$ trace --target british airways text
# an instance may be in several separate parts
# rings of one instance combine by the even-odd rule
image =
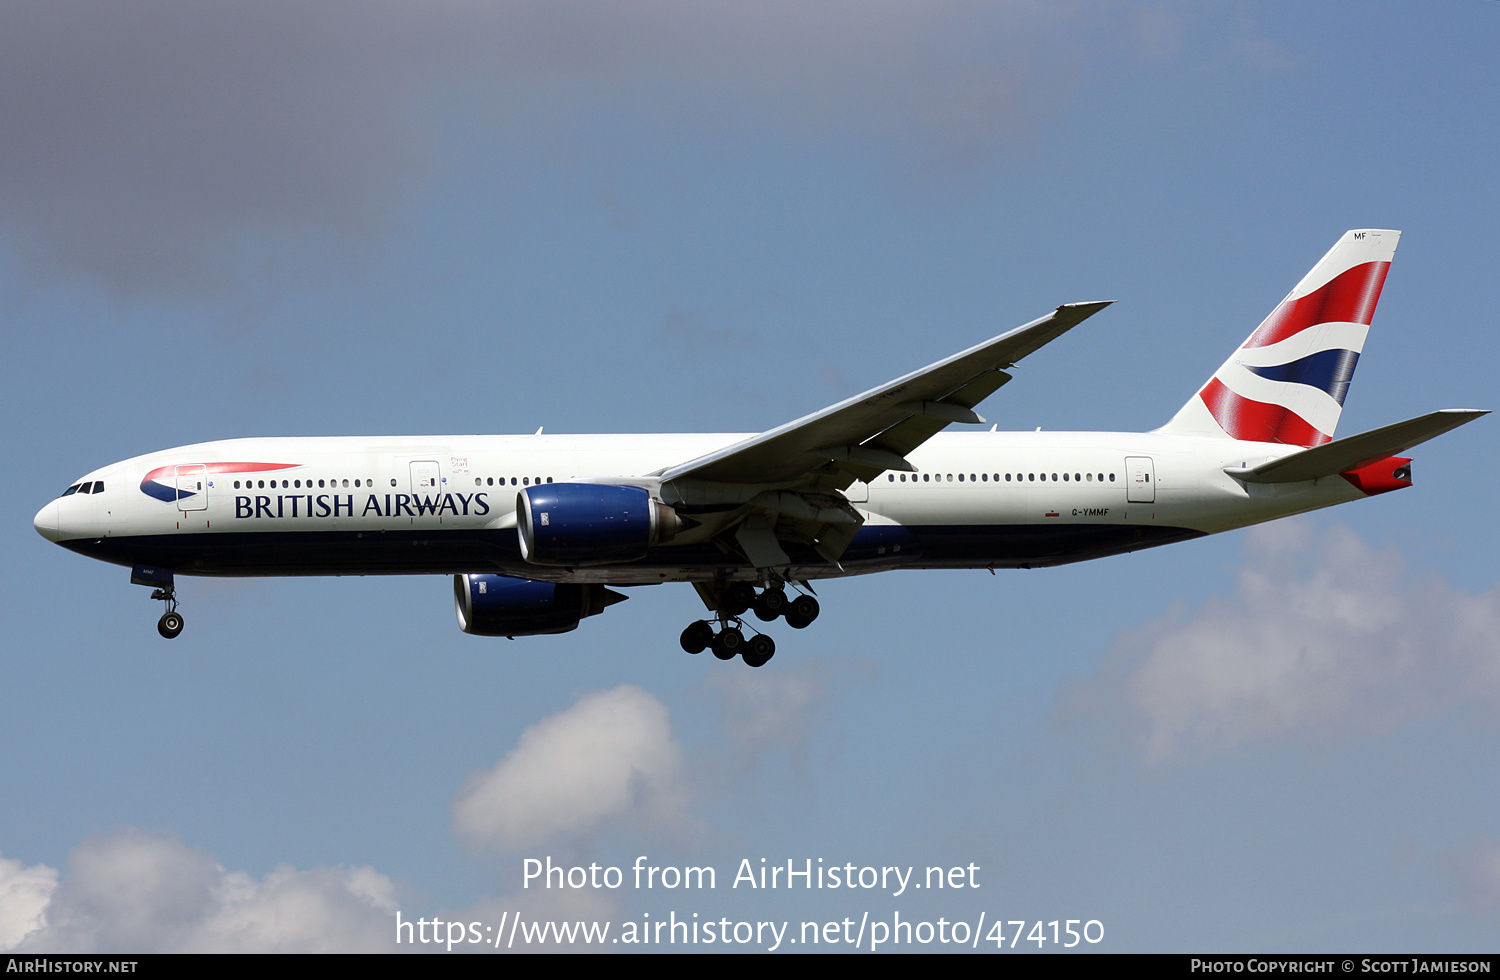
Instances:
[[[355,494],[326,494],[235,496],[235,518],[261,519],[349,517],[435,516],[450,514],[457,516],[485,516],[491,511],[484,491],[472,494],[446,493],[439,495],[393,494],[367,494],[361,508],[356,510]]]

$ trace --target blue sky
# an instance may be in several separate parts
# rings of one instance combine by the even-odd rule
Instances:
[[[646,588],[569,635],[504,641],[460,634],[446,577],[182,580],[185,634],[162,642],[145,588],[38,538],[30,516],[74,478],[103,463],[174,445],[249,435],[534,432],[761,431],[1077,300],[1119,302],[1026,363],[981,410],[1004,428],[1149,430],[1165,421],[1346,228],[1385,227],[1405,232],[1342,418],[1345,435],[1443,407],[1495,407],[1496,348],[1486,296],[1495,261],[1499,13],[1493,4],[1122,3],[614,4],[262,4],[230,9],[166,1],[15,6],[0,15],[0,300],[7,455],[25,472],[1,525],[7,655],[0,662],[0,947],[71,950],[393,948],[395,913],[498,924],[501,915],[634,921],[670,915],[757,920],[1099,919],[1108,950],[1490,950],[1500,917],[1500,809],[1492,757],[1500,695],[1500,596],[1488,488],[1500,480],[1487,419],[1419,449],[1413,489],[1294,521],[1079,566],[1021,573],[898,573],[822,585],[823,616],[759,671],[680,653],[675,636],[702,608],[687,587]],[[979,889],[902,894],[729,889],[744,859],[880,866],[978,866]],[[714,866],[714,892],[522,889],[521,861],[545,855],[565,864]]]

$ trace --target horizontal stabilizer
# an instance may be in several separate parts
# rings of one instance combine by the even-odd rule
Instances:
[[[1320,446],[1251,467],[1225,467],[1224,472],[1237,479],[1254,483],[1279,483],[1298,482],[1344,473],[1400,453],[1488,413],[1486,410],[1446,409],[1331,442]]]

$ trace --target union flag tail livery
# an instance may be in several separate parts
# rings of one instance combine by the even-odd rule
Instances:
[[[76,552],[131,568],[131,580],[167,604],[157,630],[168,639],[182,631],[174,576],[452,574],[459,627],[470,635],[511,637],[567,632],[626,597],[610,588],[691,582],[710,614],[681,632],[682,649],[762,667],[776,651],[767,623],[806,629],[820,613],[811,581],[900,569],[1038,568],[1122,554],[1358,500],[1412,486],[1409,449],[1486,414],[1474,409],[1447,409],[1334,439],[1344,397],[1400,234],[1394,231],[1349,231],[1170,422],[1155,432],[942,431],[952,424],[983,425],[977,406],[1019,373],[1019,363],[1109,305],[1102,302],[1065,304],[1036,320],[829,407],[756,434],[545,435],[241,439],[181,447],[104,466],[73,483],[33,518],[40,535]]]
[[[1168,434],[1216,435],[1240,441],[1281,444],[1311,448],[1331,441],[1400,235],[1399,230],[1351,230],[1326,254],[1187,404],[1159,431]]]

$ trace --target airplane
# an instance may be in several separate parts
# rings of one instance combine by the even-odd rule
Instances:
[[[1338,440],[1334,430],[1401,232],[1367,229],[1348,231],[1169,421],[1151,433],[944,431],[951,425],[984,425],[975,406],[1012,379],[1014,365],[1110,304],[1071,303],[1016,329],[817,412],[758,434],[555,435],[232,439],[171,449],[115,463],[82,476],[34,517],[41,536],[84,555],[131,568],[131,579],[167,605],[157,630],[169,640],[182,632],[174,576],[453,574],[458,625],[467,634],[511,637],[568,632],[627,596],[608,587],[691,582],[710,613],[681,632],[682,649],[761,667],[775,654],[775,641],[745,618],[805,629],[820,613],[812,581],[903,568],[1034,568],[1104,557],[1234,529],[1411,486],[1409,449],[1488,412],[1449,408]]]

